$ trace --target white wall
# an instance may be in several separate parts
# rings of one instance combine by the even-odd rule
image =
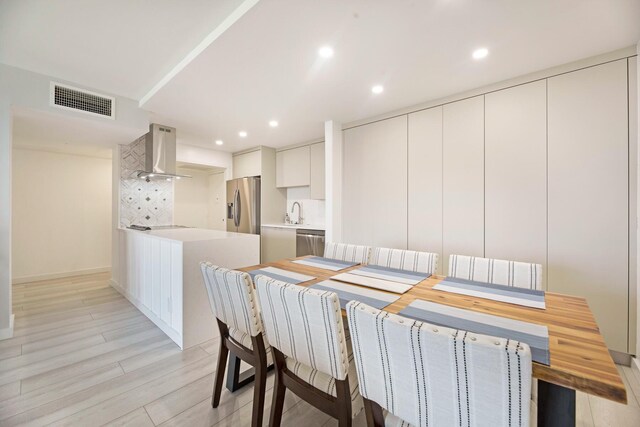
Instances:
[[[112,182],[111,159],[17,148],[13,150],[12,213],[12,276],[14,282],[33,280],[63,273],[84,272],[111,268],[111,200]]]
[[[210,172],[182,167],[178,169],[178,174],[188,175],[192,177],[175,181],[174,222],[176,224],[199,228],[207,228],[221,230],[226,230],[225,220],[225,201],[226,187],[223,172],[213,174]]]
[[[13,322],[11,292],[11,187],[12,155],[12,122],[10,104],[0,89],[0,339],[10,338],[13,334]]]

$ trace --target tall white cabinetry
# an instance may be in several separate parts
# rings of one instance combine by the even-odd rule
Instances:
[[[542,80],[487,94],[485,98],[485,256],[489,258],[507,259],[517,261],[541,263],[546,277],[547,230],[546,165],[547,146],[546,129],[546,80]],[[543,276],[543,287],[547,282]]]
[[[343,231],[343,240],[350,243],[399,248],[407,248],[407,115],[349,129],[344,131],[343,181],[344,185],[343,190],[342,211],[344,220]]]
[[[586,297],[610,349],[627,352],[628,296],[628,211],[628,151],[627,60],[620,60],[548,79],[548,198],[549,202],[548,245],[548,272],[549,290]]]
[[[462,254],[484,257],[484,95],[444,105],[443,110],[443,157],[442,161],[443,173],[443,253],[442,264],[445,272],[448,271],[448,259],[450,254]]]
[[[431,252],[442,254],[442,161],[442,131],[443,107],[441,106],[413,113],[408,115],[408,249]],[[443,274],[443,263],[441,259],[438,265],[438,273]]]

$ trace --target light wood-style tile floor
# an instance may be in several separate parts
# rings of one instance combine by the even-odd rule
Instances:
[[[209,405],[218,346],[218,339],[182,351],[130,303],[108,285],[109,274],[95,274],[12,286],[15,318],[15,333],[12,339],[0,341],[0,426],[29,425],[51,425],[202,426],[242,426],[251,424],[252,385],[232,394],[224,389],[220,406],[215,410]],[[627,386],[629,405],[623,405],[578,393],[578,426],[640,426],[640,372],[620,366],[620,372]],[[296,426],[304,423],[305,427],[332,425],[336,422],[288,392],[282,425]],[[269,375],[265,414],[265,426],[270,406],[273,375]],[[362,413],[355,421],[355,426],[365,426],[364,417]]]

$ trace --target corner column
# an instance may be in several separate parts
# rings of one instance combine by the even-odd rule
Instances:
[[[342,242],[342,216],[341,203],[342,199],[343,159],[343,139],[342,124],[338,122],[330,120],[325,122],[325,187],[326,195],[325,206],[326,230],[325,241]]]

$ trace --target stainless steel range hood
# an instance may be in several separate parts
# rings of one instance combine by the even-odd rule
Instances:
[[[150,125],[150,130],[145,136],[145,169],[137,172],[137,176],[148,180],[155,179],[167,179],[192,178],[189,176],[176,174],[176,129],[174,128],[154,123]]]

